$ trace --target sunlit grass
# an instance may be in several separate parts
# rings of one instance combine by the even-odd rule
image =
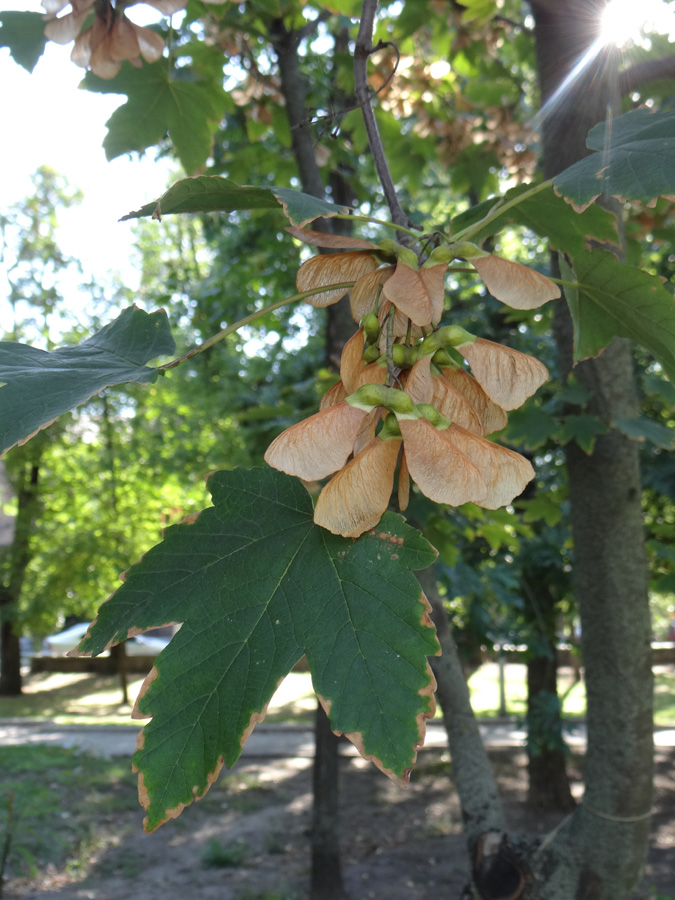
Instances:
[[[24,718],[47,719],[57,724],[132,725],[131,705],[122,705],[119,679],[112,675],[41,673],[26,677],[22,697],[0,697],[0,718]],[[311,724],[316,703],[309,673],[293,672],[283,681],[270,704],[265,721],[271,723]],[[499,671],[496,663],[486,663],[470,677],[469,686],[473,707],[479,718],[493,718],[499,716]],[[655,670],[655,724],[662,726],[675,723],[675,666],[658,666]],[[505,667],[506,714],[511,717],[524,718],[526,710],[526,665],[508,662]],[[558,692],[563,701],[563,716],[567,718],[582,718],[585,714],[586,699],[584,681],[574,681],[572,668],[561,668],[558,674]],[[142,677],[133,677],[128,684],[129,700],[133,703],[143,681]]]
[[[481,718],[490,718],[498,716],[500,711],[499,682],[499,666],[495,663],[487,663],[475,672],[468,681],[472,703],[476,715]],[[527,689],[526,679],[527,671],[525,664],[508,663],[505,668],[506,715],[513,717],[523,718],[526,713]],[[563,701],[563,716],[570,718],[579,718],[585,715],[586,698],[583,682],[575,681],[572,670],[565,668],[558,671],[558,692]]]

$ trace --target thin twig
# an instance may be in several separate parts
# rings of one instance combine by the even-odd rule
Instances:
[[[367,78],[368,59],[374,51],[372,40],[377,4],[377,0],[364,0],[361,19],[354,54],[354,74],[356,99],[361,109],[371,152],[375,163],[376,170],[393,222],[407,228],[412,224],[400,204],[391,174],[373,110]]]
[[[400,51],[394,42],[385,41],[380,41],[377,46],[373,48],[373,53],[386,47],[391,47],[395,51],[396,59],[393,68],[380,87],[375,90],[369,90],[367,100],[368,104],[383,91],[390,84],[396,73],[400,62]],[[363,108],[363,103],[355,103],[347,105],[336,111],[318,116],[313,116],[291,127],[295,128],[306,126],[320,122],[326,122],[330,124],[337,119],[342,118],[345,114],[354,110]]]
[[[284,298],[256,311],[232,324],[210,338],[169,362],[157,367],[157,371],[163,373],[184,363],[218,343],[230,334],[261,317],[285,305],[322,293],[342,288],[346,290],[352,288],[356,282],[344,282],[324,286],[303,292]]]
[[[453,235],[453,240],[456,242],[468,240],[478,233],[488,224],[508,210],[517,206],[524,201],[534,196],[542,191],[551,187],[553,183],[553,178],[532,187],[516,197],[508,201],[503,197],[499,199],[483,219]]]
[[[298,43],[307,37],[313,34],[317,29],[319,24],[328,19],[333,13],[328,9],[323,9],[314,19],[300,28],[295,32]]]

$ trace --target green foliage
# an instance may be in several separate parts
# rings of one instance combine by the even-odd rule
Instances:
[[[478,224],[490,212],[489,221],[477,232],[472,235],[472,240],[480,243],[510,224],[524,226],[536,234],[549,239],[554,246],[563,248],[571,254],[587,250],[591,241],[618,245],[616,216],[599,206],[591,206],[582,212],[575,211],[563,199],[556,195],[552,187],[533,191],[530,185],[509,189],[496,204],[494,200],[485,201],[453,219],[453,233]]]
[[[244,841],[239,841],[234,844],[224,846],[214,838],[210,838],[201,854],[201,861],[203,865],[209,868],[229,868],[241,866],[246,856],[246,845]]]
[[[349,212],[348,208],[339,206],[296,190],[280,187],[264,187],[242,186],[220,176],[201,176],[177,182],[158,200],[126,215],[123,220],[148,216],[160,218],[165,215],[179,213],[227,212],[258,209],[277,209],[281,207],[293,225],[303,226],[319,217],[328,217]]]
[[[46,44],[46,39],[44,35],[44,19],[40,13],[20,11],[1,11],[0,16],[0,47],[8,47],[14,60],[26,70],[32,72],[43,52]]]
[[[675,111],[662,111],[656,114],[646,109],[636,109],[596,126],[588,134],[587,147],[597,152],[577,162],[554,179],[556,191],[578,207],[585,207],[601,194],[648,203],[658,197],[672,192],[675,181]]]
[[[127,766],[119,762],[113,763],[67,749],[41,745],[3,746],[2,757],[3,778],[0,787],[0,842],[7,826],[8,796],[14,794],[12,836],[8,870],[15,876],[30,876],[52,864],[60,864],[77,854],[79,845],[88,840],[91,833],[91,811],[103,808],[113,793],[119,808],[133,809],[136,803],[133,780]]]
[[[577,361],[598,355],[616,336],[637,340],[650,350],[663,367],[671,381],[675,382],[675,306],[672,296],[657,277],[622,264],[609,252],[598,250],[589,253],[574,254],[572,265],[563,257],[558,258],[565,283],[564,290],[574,325],[574,359]]]
[[[0,452],[27,438],[73,407],[82,403],[107,386],[131,381],[146,383],[156,381],[157,371],[145,365],[150,359],[173,352],[175,348],[165,312],[160,311],[150,315],[133,307],[125,310],[115,320],[78,346],[45,351],[23,344],[0,341]]]
[[[84,77],[87,89],[94,92],[124,94],[128,97],[127,102],[116,110],[107,123],[108,133],[103,143],[107,158],[111,160],[125,153],[144,150],[159,143],[168,132],[181,164],[187,173],[191,174],[202,167],[210,154],[215,126],[224,113],[227,98],[221,87],[212,82],[202,83],[183,80],[172,76],[163,60],[151,65],[145,65],[138,70],[126,62],[117,76],[111,80],[104,80],[89,73]]]
[[[579,415],[569,415],[565,417],[558,435],[562,445],[575,441],[587,454],[592,454],[597,436],[608,432],[608,426],[594,416],[586,414]]]
[[[241,747],[281,680],[305,653],[316,690],[327,706],[333,729],[347,734],[380,767],[403,780],[414,760],[421,720],[431,712],[430,679],[426,657],[436,651],[434,632],[423,619],[425,611],[419,585],[408,570],[427,567],[435,555],[426,541],[398,517],[387,513],[376,532],[354,541],[333,536],[313,523],[311,498],[296,480],[267,468],[216,473],[208,480],[215,504],[192,522],[167,529],[163,541],[128,572],[124,586],[102,607],[90,635],[80,646],[80,652],[96,654],[127,635],[173,621],[184,624],[160,657],[136,706],[141,716],[152,716],[133,762],[141,774],[141,794],[148,812],[146,825],[150,831],[205,793],[223,764],[232,766],[241,753]]]

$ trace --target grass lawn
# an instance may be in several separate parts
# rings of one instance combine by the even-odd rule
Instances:
[[[102,838],[93,821],[113,820],[121,810],[135,810],[138,805],[136,780],[130,769],[128,759],[104,760],[69,749],[38,745],[2,747],[2,783],[0,787],[0,842],[4,844],[8,830],[11,837],[8,858],[8,873],[13,877],[30,877],[49,864],[60,865],[67,861],[68,870],[73,873],[87,864]]]
[[[0,698],[0,718],[25,717],[51,720],[58,724],[85,724],[126,725],[133,724],[130,718],[131,707],[120,704],[121,694],[118,678],[86,674],[40,673],[26,677],[22,696],[14,698]],[[311,722],[315,703],[309,673],[292,672],[282,683],[272,701],[266,718],[266,722],[288,722],[307,724]],[[471,676],[469,684],[474,710],[479,717],[497,717],[499,709],[498,665],[488,662]],[[675,724],[675,666],[660,666],[655,668],[655,723],[662,726]],[[524,717],[526,701],[526,666],[509,662],[505,667],[506,705],[508,716]],[[572,669],[560,669],[558,679],[559,693],[563,700],[563,716],[571,718],[583,717],[585,713],[585,687],[583,681],[574,682]],[[129,695],[132,702],[138,692],[143,678],[129,680]]]

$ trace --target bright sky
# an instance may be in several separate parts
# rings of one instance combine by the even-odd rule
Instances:
[[[129,261],[131,226],[129,222],[118,223],[121,216],[145,202],[156,198],[165,190],[169,179],[168,164],[154,164],[150,153],[144,159],[125,157],[107,162],[101,145],[106,133],[105,123],[116,107],[125,101],[123,96],[94,94],[77,88],[85,72],[70,61],[70,46],[48,44],[32,75],[15,63],[6,48],[0,48],[0,120],[3,124],[3,139],[0,145],[0,209],[23,198],[30,190],[30,176],[41,164],[47,164],[68,178],[70,183],[84,192],[85,199],[81,206],[63,215],[62,247],[66,253],[81,258],[88,272],[102,276],[109,270],[121,270],[125,283],[135,286],[138,282]],[[39,0],[0,0],[0,10],[15,9],[43,12]],[[0,297],[0,330],[6,310]],[[141,24],[141,16],[133,15],[134,19]],[[0,279],[0,296],[4,288]]]

